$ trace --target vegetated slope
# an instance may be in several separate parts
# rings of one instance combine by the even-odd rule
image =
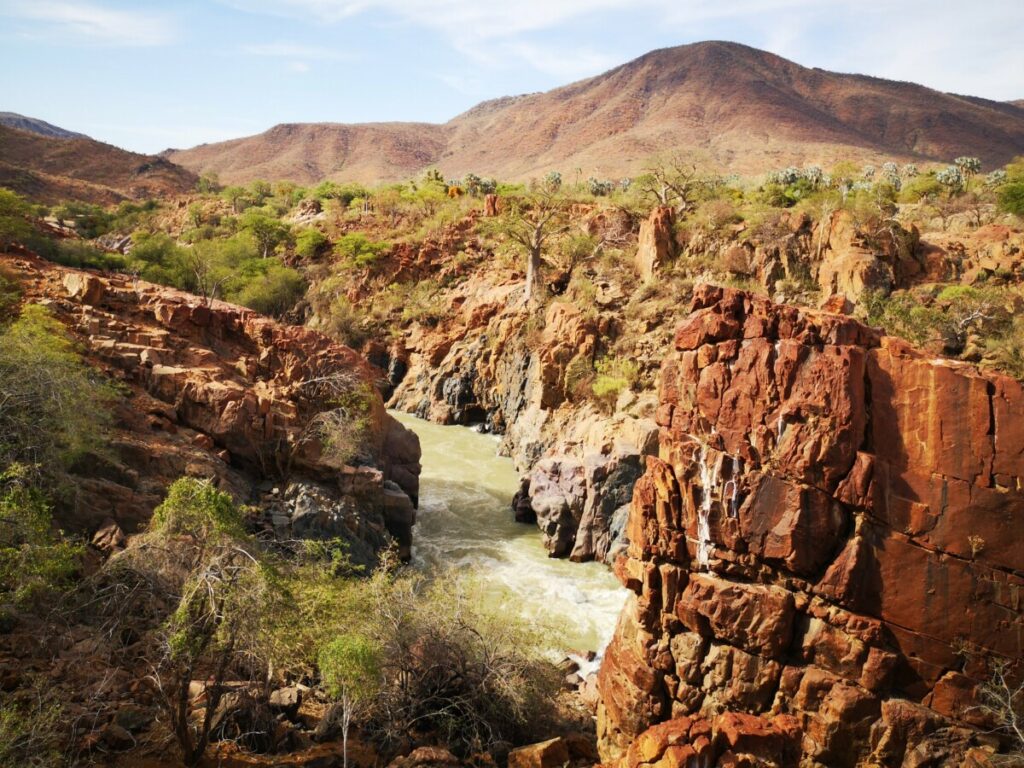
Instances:
[[[444,150],[446,132],[442,126],[425,123],[375,123],[354,125],[318,123],[278,125],[257,136],[204,145],[187,150],[168,150],[163,156],[197,172],[216,172],[223,183],[246,182],[257,178],[288,179],[305,185],[329,178],[374,183],[409,177],[436,160]]]
[[[1012,104],[942,93],[919,85],[807,68],[770,53],[732,43],[707,42],[655,51],[596,77],[547,92],[486,101],[442,126],[426,124],[327,124],[281,125],[257,136],[166,153],[167,157],[195,171],[217,171],[225,182],[242,182],[258,178],[288,178],[301,182],[329,178],[368,182],[404,178],[427,165],[438,164],[446,175],[458,176],[468,171],[510,179],[524,179],[552,170],[610,177],[637,173],[654,153],[681,149],[723,169],[751,173],[790,164],[890,158],[945,161],[962,154],[978,155],[988,167],[1024,152],[1024,112]]]
[[[54,202],[70,198],[100,203],[112,203],[125,198],[138,199],[182,193],[194,188],[197,178],[193,173],[161,157],[133,153],[89,138],[62,139],[49,137],[0,125],[0,184],[41,202]]]
[[[0,112],[0,124],[8,127],[30,132],[53,138],[89,138],[83,134],[67,130],[51,124],[45,121],[11,112]]]

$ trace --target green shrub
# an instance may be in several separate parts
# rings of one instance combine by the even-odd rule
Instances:
[[[244,518],[231,496],[215,488],[211,481],[185,477],[176,480],[168,489],[165,499],[154,511],[149,527],[151,531],[160,535],[188,535],[204,538],[216,534],[238,537],[245,536]]]
[[[115,215],[99,205],[76,201],[68,201],[53,209],[53,215],[63,223],[70,224],[81,236],[92,239],[110,231]]]
[[[1024,180],[1019,180],[1006,183],[998,189],[997,196],[999,209],[1004,212],[1010,213],[1020,217],[1024,217]]]
[[[77,268],[97,269],[107,271],[123,271],[128,267],[129,261],[126,257],[120,254],[105,252],[85,241],[74,239],[64,239],[56,241],[49,241],[49,245],[38,252],[51,260],[62,265]]]
[[[112,399],[113,392],[79,357],[60,324],[40,305],[29,305],[23,308],[21,317],[0,333],[0,466],[21,463],[40,466],[47,475],[54,476],[78,456],[100,448],[104,428],[110,419],[105,405]]]
[[[41,600],[71,585],[78,570],[84,549],[80,544],[68,541],[52,530],[52,515],[50,507],[42,492],[31,484],[32,471],[24,465],[12,464],[0,477],[0,583],[0,602],[9,597],[19,606],[39,605]]]
[[[297,255],[304,259],[311,260],[316,258],[322,254],[329,243],[328,238],[317,228],[312,227],[300,231],[296,237],[295,242],[295,250]]]
[[[261,260],[244,265],[239,271],[238,278],[225,294],[227,300],[250,308],[265,315],[278,316],[283,315],[295,305],[305,292],[305,282],[301,272],[284,266],[274,259]]]
[[[636,363],[630,360],[611,356],[607,356],[596,361],[595,368],[597,374],[592,385],[592,390],[595,398],[607,408],[613,407],[620,393],[636,384],[639,377],[639,368]]]
[[[32,235],[34,230],[30,222],[31,208],[25,200],[11,190],[0,187],[0,248],[6,249],[14,242],[23,242]]]
[[[358,232],[344,235],[336,244],[334,249],[336,256],[349,266],[362,269],[363,268],[372,267],[383,254],[390,250],[391,246],[389,243],[372,241],[363,234]]]

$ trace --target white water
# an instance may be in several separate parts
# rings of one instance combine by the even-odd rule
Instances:
[[[552,640],[552,651],[602,651],[610,639],[627,593],[605,565],[548,558],[537,526],[514,523],[510,504],[520,482],[511,460],[497,455],[498,439],[464,427],[435,425],[405,413],[391,412],[396,419],[419,435],[422,450],[419,505],[413,536],[413,564],[429,571],[450,567],[478,577],[490,595],[506,609],[555,628],[560,638]]]

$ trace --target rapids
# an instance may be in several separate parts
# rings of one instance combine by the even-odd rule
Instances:
[[[552,641],[552,652],[602,651],[610,640],[627,592],[604,564],[576,563],[547,557],[537,526],[514,523],[510,502],[520,483],[511,460],[497,455],[498,438],[465,427],[436,425],[406,413],[391,412],[396,419],[419,435],[422,450],[419,505],[413,536],[413,564],[430,572],[450,568],[478,577],[488,595],[503,608],[555,628],[558,638]]]

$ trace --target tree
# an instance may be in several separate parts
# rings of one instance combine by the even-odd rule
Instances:
[[[354,634],[346,634],[338,637],[322,649],[319,656],[319,667],[324,687],[329,695],[340,702],[342,710],[343,765],[348,767],[348,735],[353,714],[362,706],[371,700],[380,688],[381,668],[381,657],[379,648],[368,638]]]
[[[699,175],[695,164],[689,161],[681,153],[656,162],[644,170],[644,174],[636,179],[636,184],[644,194],[654,199],[658,205],[674,207],[677,214],[685,214],[695,202],[698,192],[707,184],[707,180]]]
[[[969,184],[970,180],[981,170],[982,164],[979,158],[970,156],[961,156],[954,160],[953,165],[959,169],[965,180],[965,185]]]
[[[524,300],[528,305],[535,299],[539,285],[543,249],[551,238],[567,230],[568,226],[564,218],[563,203],[557,188],[546,184],[541,186],[529,196],[510,200],[504,213],[497,220],[497,227],[526,252],[527,264]]]
[[[33,230],[29,219],[30,207],[22,198],[10,190],[0,187],[0,248],[5,250],[14,243],[23,241],[32,234]]]
[[[264,634],[268,619],[281,611],[283,598],[272,586],[273,570],[261,558],[256,542],[246,535],[242,513],[230,497],[205,480],[184,477],[172,484],[163,503],[156,510],[140,542],[110,560],[104,572],[117,583],[141,586],[128,594],[146,604],[177,604],[158,635],[151,677],[182,753],[185,766],[198,766],[213,736],[216,715],[227,692],[226,681],[237,677],[244,670],[268,669]],[[190,684],[201,679],[206,708],[201,718],[192,718]],[[254,729],[245,736],[250,744],[268,738]],[[122,604],[115,613],[122,616],[126,609]]]
[[[251,233],[257,244],[263,258],[268,258],[278,246],[286,241],[290,235],[290,228],[278,219],[261,210],[250,209],[243,214],[240,220],[240,224],[243,229]]]
[[[321,255],[329,243],[328,238],[318,229],[314,227],[310,227],[299,232],[295,239],[295,244],[296,254],[301,257],[309,260],[314,259]]]

